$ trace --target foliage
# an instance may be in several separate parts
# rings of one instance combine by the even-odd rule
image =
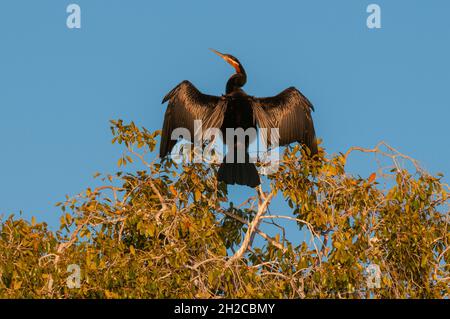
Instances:
[[[113,142],[124,145],[126,151],[117,164],[123,167],[138,160],[141,170],[100,176],[103,186],[83,192],[58,204],[63,210],[60,229],[55,232],[49,231],[45,223],[30,222],[11,216],[0,223],[0,298],[13,298],[256,298],[448,298],[450,294],[449,189],[442,181],[442,176],[432,176],[420,169],[416,162],[382,143],[372,150],[352,148],[347,153],[326,157],[322,149],[318,158],[309,161],[299,146],[286,149],[278,171],[265,180],[266,193],[261,192],[239,206],[229,204],[226,186],[216,182],[217,165],[185,164],[177,165],[170,161],[147,161],[155,150],[157,134],[120,121],[112,121]],[[390,161],[393,167],[380,167],[379,171],[365,178],[346,173],[345,166],[348,156],[359,151],[371,153]],[[286,239],[286,230],[277,224],[282,221],[294,224],[306,240],[295,243]],[[81,271],[81,284],[79,288],[69,288],[67,281],[71,274],[68,265],[79,264]],[[373,264],[380,268],[381,280],[379,288],[368,286],[367,266]],[[271,212],[271,200],[275,196],[283,197],[289,208],[282,212]],[[399,165],[401,159],[409,161],[415,166],[409,171]],[[262,239],[263,244],[252,244],[255,235]]]

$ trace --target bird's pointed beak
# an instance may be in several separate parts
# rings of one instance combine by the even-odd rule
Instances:
[[[239,64],[234,61],[228,57],[228,56],[224,54],[219,52],[216,50],[210,48],[210,50],[222,58],[235,69],[237,73],[240,73],[241,71]]]
[[[221,53],[216,50],[210,48],[210,50],[216,54],[221,57],[225,60],[226,60],[226,59],[225,55]]]

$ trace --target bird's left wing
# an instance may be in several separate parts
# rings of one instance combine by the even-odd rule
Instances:
[[[203,131],[209,128],[220,128],[222,124],[226,107],[226,98],[203,94],[193,84],[188,81],[183,81],[167,94],[163,99],[162,103],[169,101],[167,110],[165,114],[160,147],[160,157],[162,158],[169,154],[177,142],[177,140],[171,140],[173,130],[180,128],[184,128],[188,129],[192,139],[196,133],[194,130],[194,120],[202,120],[202,127]]]
[[[278,128],[279,145],[282,146],[295,142],[301,143],[305,145],[310,149],[311,155],[317,154],[317,144],[311,112],[314,108],[308,99],[298,90],[294,87],[290,87],[274,97],[256,98],[252,98],[252,108],[257,122],[260,128],[265,128],[269,130],[272,128]]]

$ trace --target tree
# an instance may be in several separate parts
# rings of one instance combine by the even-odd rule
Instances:
[[[137,128],[134,123],[126,125],[120,120],[112,122],[113,142],[125,146],[125,152],[117,164],[122,167],[134,162],[141,169],[134,172],[118,172],[112,175],[99,175],[103,186],[83,192],[58,204],[62,209],[60,229],[55,232],[48,230],[47,225],[10,216],[2,221],[0,227],[0,297],[5,298],[165,298],[219,297],[286,298],[448,298],[450,294],[449,187],[443,181],[441,175],[433,176],[422,170],[415,161],[382,142],[373,149],[352,148],[343,154],[328,157],[322,149],[318,159],[308,160],[299,146],[286,149],[277,172],[268,176],[264,185],[266,189],[238,206],[228,202],[226,187],[215,180],[217,165],[194,164],[190,163],[176,164],[171,161],[149,160],[156,146],[159,133]],[[345,173],[346,160],[355,152],[372,153],[389,162],[392,167],[381,166],[377,172],[365,178]],[[288,240],[280,221],[296,224],[296,232],[306,234],[307,241],[296,243]],[[78,265],[80,270],[80,288],[68,285],[68,278],[73,275],[70,265]],[[289,211],[272,211],[272,199],[278,195],[286,201]],[[369,285],[372,275],[368,269],[379,270],[379,285]],[[410,162],[410,171],[400,165],[401,160]],[[253,243],[255,235],[262,239],[262,244]]]

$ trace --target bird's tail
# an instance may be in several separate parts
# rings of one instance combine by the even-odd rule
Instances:
[[[256,167],[254,163],[250,163],[248,159],[249,157],[248,153],[246,153],[246,159],[244,163],[232,162],[234,163],[227,163],[225,158],[219,168],[218,175],[218,181],[222,181],[228,184],[232,184],[245,185],[251,187],[257,187],[260,183],[260,179]]]

